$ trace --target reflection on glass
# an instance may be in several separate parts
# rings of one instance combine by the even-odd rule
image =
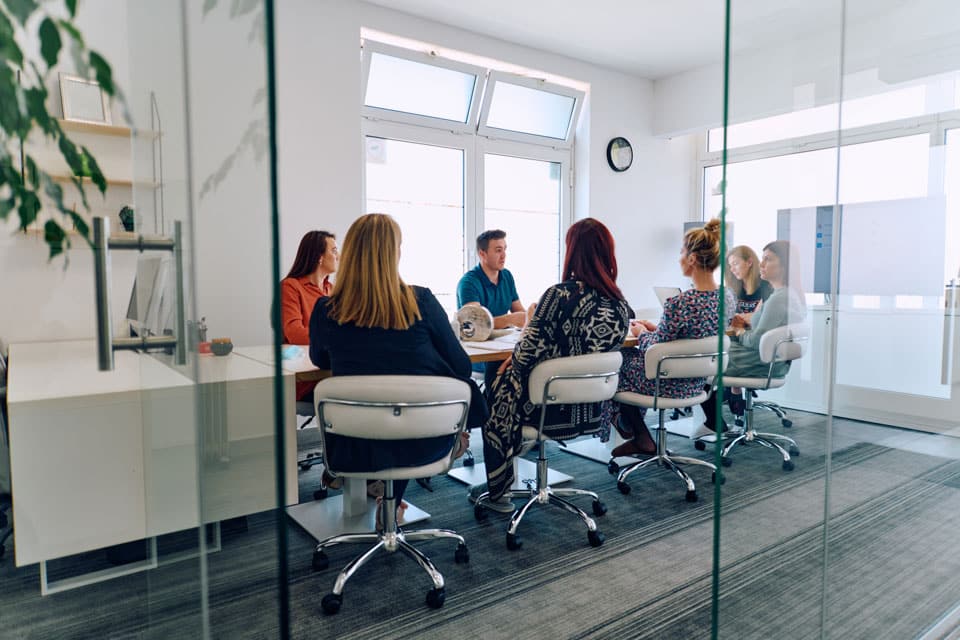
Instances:
[[[528,305],[539,300],[543,292],[558,281],[560,262],[560,163],[489,154],[484,156],[485,196],[485,229],[499,228],[507,232],[508,253],[507,268],[514,274],[521,302]]]
[[[476,75],[416,62],[375,52],[371,56],[369,74],[364,104],[373,107],[461,122],[467,121],[476,81]]]
[[[575,98],[500,81],[497,81],[494,86],[486,125],[494,128],[560,139],[566,139],[575,103]]]
[[[386,213],[397,219],[403,234],[403,248],[399,271],[406,282],[430,288],[448,312],[455,310],[457,282],[465,269],[463,219],[464,186],[463,181],[464,159],[462,150],[372,137],[366,137],[366,211]]]

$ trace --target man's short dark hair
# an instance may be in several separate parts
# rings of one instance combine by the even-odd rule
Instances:
[[[499,229],[495,229],[491,230],[486,230],[477,237],[477,251],[487,251],[490,240],[498,240],[506,238],[506,232]]]

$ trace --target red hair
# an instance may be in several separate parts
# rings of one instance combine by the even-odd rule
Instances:
[[[570,226],[566,235],[566,254],[564,263],[562,280],[579,280],[610,298],[624,301],[624,296],[616,283],[618,271],[614,248],[614,240],[608,228],[599,221],[592,218],[586,218]]]

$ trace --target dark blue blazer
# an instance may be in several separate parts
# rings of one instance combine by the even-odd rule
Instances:
[[[323,369],[330,369],[334,375],[425,375],[453,377],[471,385],[471,403],[467,427],[481,426],[488,416],[487,406],[477,386],[471,378],[471,362],[454,333],[444,310],[428,288],[413,286],[421,318],[406,330],[358,327],[352,323],[339,324],[327,315],[327,297],[320,298],[314,308],[310,321],[310,358],[315,365]]]

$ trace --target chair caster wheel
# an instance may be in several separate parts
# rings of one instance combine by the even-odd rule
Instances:
[[[326,570],[329,566],[329,559],[326,554],[322,551],[315,551],[313,555],[312,562],[312,568],[316,571],[321,571]]]
[[[595,516],[602,516],[607,513],[607,509],[606,505],[602,502],[598,500],[594,500],[592,503],[592,511]]]
[[[785,460],[782,464],[782,469],[785,471],[790,471],[794,470],[794,464],[792,460]]]
[[[781,420],[782,426],[786,428],[791,428],[793,425],[792,421],[788,419],[785,418]]]
[[[506,545],[508,550],[512,551],[519,550],[522,546],[523,542],[517,534],[506,533]]]
[[[321,606],[324,612],[329,615],[333,615],[339,612],[342,602],[342,595],[335,594],[331,593],[324,596],[321,601]]]
[[[702,451],[706,450],[706,443],[700,440],[696,440],[694,443],[695,450]]]
[[[789,453],[792,457],[796,457],[800,456],[800,451],[798,447],[793,446],[791,447],[790,447],[788,451]]]
[[[685,493],[685,498],[687,502],[697,502],[698,498],[698,494],[697,494],[696,490],[687,490],[686,495]]]
[[[456,548],[454,557],[455,563],[459,564],[468,563],[470,558],[468,549],[465,544],[460,543]]]
[[[726,479],[725,475],[716,471],[712,473],[711,479],[714,484],[716,484],[719,473],[719,481],[721,485],[725,484]]]
[[[433,609],[437,609],[442,607],[445,601],[445,589],[441,587],[442,588],[434,588],[427,592],[426,597],[426,602],[427,606]]]
[[[476,520],[480,522],[485,521],[488,515],[485,509],[480,505],[478,504],[474,506],[474,515]]]
[[[607,468],[609,475],[615,475],[619,472],[620,468],[617,462],[612,458],[608,463]]]
[[[605,536],[602,532],[598,530],[588,531],[588,541],[591,547],[599,547],[603,544],[605,540]]]
[[[723,457],[722,456],[721,461],[722,466],[726,467],[730,467],[732,464],[732,459],[727,457]]]
[[[630,485],[623,481],[618,481],[617,486],[618,490],[624,495],[628,495],[631,491]]]
[[[313,496],[314,500],[322,500],[328,498],[328,492],[327,488],[322,488],[314,491]]]

